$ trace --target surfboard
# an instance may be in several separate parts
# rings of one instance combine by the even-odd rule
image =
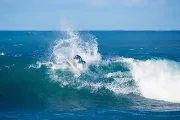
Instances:
[[[76,66],[78,65],[75,63],[76,62],[71,59],[69,59],[65,58],[66,61],[70,66],[73,70],[80,72],[80,71]]]

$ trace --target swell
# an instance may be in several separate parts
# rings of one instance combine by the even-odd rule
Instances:
[[[41,51],[41,53],[46,54],[45,58],[22,56],[16,57],[10,56],[6,53],[0,56],[0,67],[0,74],[1,78],[0,83],[0,103],[1,109],[32,109],[55,110],[74,110],[108,108],[136,109],[155,110],[179,110],[180,108],[179,101],[180,103],[178,92],[180,68],[178,62],[170,60],[156,58],[150,59],[145,55],[145,59],[139,60],[130,56],[129,58],[123,57],[116,57],[113,55],[108,55],[105,57],[99,53],[98,47],[97,38],[91,35],[87,35],[85,39],[80,36],[77,32],[67,31],[64,38],[56,40],[52,45],[49,52]],[[80,54],[87,63],[87,67],[81,72],[77,74],[64,60],[64,58],[71,58],[76,54]]]
[[[72,71],[57,69],[59,70],[52,70],[45,65],[41,65],[39,68],[34,67],[30,67],[26,64],[24,64],[24,67],[15,66],[12,68],[1,71],[2,75],[0,83],[0,103],[1,109],[17,109],[22,110],[27,109],[56,110],[79,110],[90,109],[111,108],[118,109],[116,108],[127,109],[134,109],[157,110],[179,110],[180,106],[177,104],[154,100],[157,98],[151,99],[146,99],[146,95],[142,94],[141,88],[139,90],[139,85],[130,73],[131,73],[131,70],[127,64],[132,65],[124,62],[129,60],[129,58],[115,58],[110,60],[106,60],[97,66],[93,65],[89,66],[89,70],[78,78],[74,77]],[[141,60],[138,62],[146,62],[146,60]]]
[[[77,89],[76,87],[72,86],[64,86],[62,87],[59,83],[59,82],[52,81],[47,74],[47,69],[46,67],[42,67],[37,69],[33,68],[16,68],[12,69],[4,70],[2,74],[4,75],[1,80],[0,83],[0,103],[1,109],[31,109],[60,110],[76,110],[92,108],[98,108],[117,107],[121,107],[128,108],[128,105],[131,104],[130,100],[126,97],[118,97],[113,94],[105,89],[102,88],[95,92],[90,92],[88,88]],[[120,98],[123,101],[119,101]],[[9,77],[9,73],[11,74]],[[97,92],[100,91],[102,92]],[[123,103],[125,102],[126,104]]]

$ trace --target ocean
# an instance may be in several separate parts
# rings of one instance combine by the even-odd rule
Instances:
[[[0,31],[0,119],[37,120],[41,119],[45,120],[54,119],[94,119],[99,120],[104,119],[108,120],[112,119],[117,120],[145,119],[150,120],[154,119],[159,120],[169,119],[178,120],[180,119],[180,37],[180,31],[75,31],[69,30],[67,31]],[[81,56],[86,63],[83,67],[76,68],[68,64],[67,59],[70,60],[77,54]]]

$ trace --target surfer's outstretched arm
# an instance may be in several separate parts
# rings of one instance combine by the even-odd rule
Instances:
[[[81,56],[77,55],[73,58],[76,59],[77,59]]]

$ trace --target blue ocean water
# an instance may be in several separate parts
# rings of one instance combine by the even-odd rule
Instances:
[[[180,31],[79,31],[81,32],[73,31],[1,31],[0,36],[0,119],[88,119],[162,119],[180,119],[180,97],[179,93],[180,79]],[[81,55],[86,62],[85,67],[79,66],[78,70],[67,63],[66,59],[71,60],[77,54]]]

